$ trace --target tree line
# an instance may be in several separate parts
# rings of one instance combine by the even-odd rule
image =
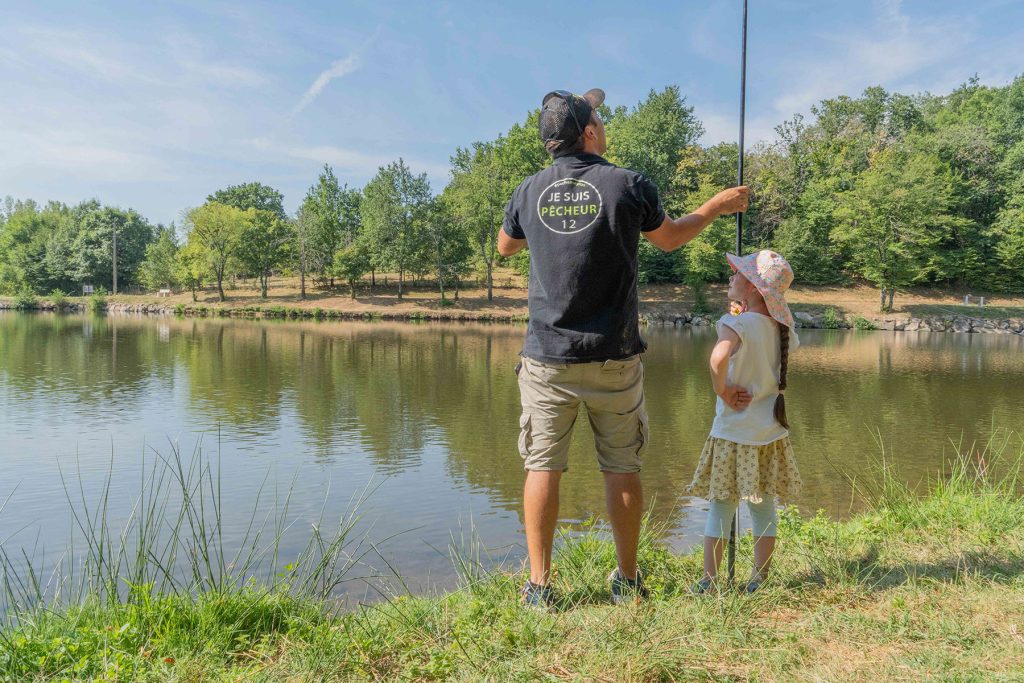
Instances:
[[[1024,76],[1003,87],[984,86],[973,78],[947,95],[890,93],[877,86],[857,96],[827,99],[778,126],[774,141],[760,144],[746,155],[753,200],[746,222],[745,247],[773,247],[789,258],[800,282],[826,284],[862,279],[879,287],[882,309],[891,309],[896,290],[916,284],[1013,293],[1024,292]],[[285,214],[282,193],[257,181],[214,191],[203,205],[186,211],[182,227],[153,225],[138,213],[87,201],[75,206],[6,199],[0,210],[0,292],[76,291],[83,283],[107,285],[113,278],[113,241],[116,234],[118,282],[150,289],[214,287],[223,300],[225,279],[240,275],[257,279],[264,298],[273,272],[298,275],[302,297],[309,286],[330,287],[343,282],[355,297],[357,284],[397,275],[398,297],[403,297],[410,279],[433,281],[443,301],[470,274],[482,277],[492,298],[497,234],[508,197],[522,179],[551,163],[536,134],[537,110],[497,138],[454,151],[448,184],[435,195],[425,174],[415,174],[402,159],[382,167],[363,189],[341,185],[327,164],[293,216]],[[703,127],[677,86],[649,92],[635,107],[600,108],[607,126],[609,160],[644,173],[659,187],[665,207],[672,216],[694,209],[722,187],[735,183],[736,144],[699,145]],[[668,255],[641,240],[640,281],[686,283],[698,290],[729,275],[723,255],[733,243],[733,222],[722,218],[684,248]],[[521,273],[529,271],[529,252],[507,259]]]

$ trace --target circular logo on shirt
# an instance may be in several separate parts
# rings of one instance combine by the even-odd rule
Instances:
[[[602,198],[596,187],[589,182],[572,178],[566,178],[553,183],[543,190],[537,202],[538,219],[549,229],[558,234],[573,234],[589,228],[597,219],[602,209]]]

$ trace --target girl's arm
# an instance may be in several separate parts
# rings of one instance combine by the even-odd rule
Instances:
[[[749,392],[742,388],[727,384],[729,358],[733,355],[740,345],[741,341],[734,331],[723,324],[720,328],[719,339],[712,351],[710,359],[710,367],[713,386],[715,393],[731,408],[738,411],[745,409],[749,404],[752,398]]]

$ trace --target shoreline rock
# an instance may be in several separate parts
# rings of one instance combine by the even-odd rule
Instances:
[[[105,308],[106,314],[201,317],[221,317],[261,319],[373,320],[420,322],[427,321],[520,323],[527,322],[526,316],[519,314],[497,315],[438,310],[390,313],[276,306],[221,307],[198,304],[125,303],[108,302]],[[936,316],[903,318],[887,317],[850,320],[832,318],[828,320],[822,315],[799,311],[794,313],[797,328],[822,329],[852,329],[909,332],[952,332],[964,334],[1009,334],[1024,335],[1024,318],[990,319],[959,315],[945,318]],[[639,318],[640,324],[680,327],[712,327],[720,316],[715,313],[697,313],[685,311],[663,311],[654,309],[641,312]],[[36,311],[82,313],[88,310],[87,303],[67,302],[58,308],[50,301],[40,300],[35,307]],[[18,310],[14,300],[0,300],[0,310]]]

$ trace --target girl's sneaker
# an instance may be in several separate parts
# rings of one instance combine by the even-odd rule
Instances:
[[[690,586],[689,591],[690,595],[704,595],[717,592],[717,586],[715,580],[711,578],[705,577],[696,582]]]
[[[554,592],[549,586],[536,584],[528,580],[525,584],[521,592],[521,600],[523,605],[528,608],[539,611],[550,613],[555,613],[555,599]]]
[[[638,601],[649,597],[649,592],[644,585],[642,572],[638,568],[636,578],[632,580],[625,578],[618,567],[608,576],[611,583],[612,602],[616,604],[620,604],[629,600],[634,600]]]

